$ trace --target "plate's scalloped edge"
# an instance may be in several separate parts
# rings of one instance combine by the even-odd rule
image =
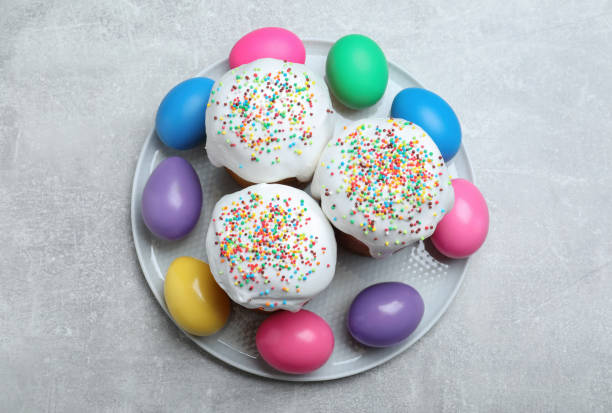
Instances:
[[[296,375],[289,375],[270,370],[263,370],[260,365],[256,368],[244,363],[239,363],[211,347],[203,345],[202,338],[195,337],[181,330],[188,337],[201,349],[234,368],[259,376],[282,381],[303,382],[325,381],[338,379],[355,375],[379,366],[383,364],[402,353],[429,332],[432,327],[436,324],[454,300],[462,284],[469,265],[469,258],[461,260],[465,264],[456,284],[445,303],[440,309],[422,329],[420,333],[371,364],[344,373],[331,374],[326,376]],[[145,167],[143,163],[147,148],[156,135],[154,127],[143,144],[137,163],[132,184],[130,214],[133,240],[141,270],[150,289],[163,310],[176,326],[173,319],[169,314],[162,296],[144,273],[147,266],[144,261],[143,247],[140,243],[139,231],[137,227],[138,215],[138,178],[141,173],[141,168]],[[468,179],[475,183],[475,177],[465,145],[462,140],[460,151],[466,160],[466,168],[469,175]],[[302,39],[308,51],[310,44],[331,48],[333,42],[321,39]],[[424,87],[418,81],[392,61],[388,60],[388,64],[395,70],[410,78],[417,85]],[[220,59],[195,75],[201,76],[216,66],[224,64],[228,59]]]

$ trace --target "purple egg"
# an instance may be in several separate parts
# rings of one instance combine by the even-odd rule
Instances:
[[[152,173],[145,186],[142,197],[142,216],[146,225],[152,233],[161,238],[169,240],[176,240],[184,237],[194,228],[198,221],[202,205],[202,191],[198,175],[190,164],[181,157],[170,157],[161,162]]]
[[[421,296],[414,288],[406,284],[398,282],[386,282],[373,285],[361,291],[352,302],[348,315],[348,329],[354,339],[365,345],[373,347],[386,347],[394,345],[408,337],[418,327],[424,312],[424,304]]]

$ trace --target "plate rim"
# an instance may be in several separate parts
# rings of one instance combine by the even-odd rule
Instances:
[[[130,210],[131,232],[140,269],[151,292],[162,309],[179,330],[193,342],[197,347],[234,368],[254,375],[280,381],[303,382],[313,382],[335,380],[356,375],[379,366],[387,362],[405,351],[429,332],[445,313],[453,302],[462,285],[471,260],[469,257],[463,260],[465,264],[455,286],[447,298],[444,304],[423,328],[421,333],[411,338],[387,354],[364,366],[345,372],[341,372],[322,377],[302,375],[286,375],[281,372],[276,373],[254,368],[248,365],[237,363],[222,353],[197,341],[197,338],[189,334],[179,327],[169,313],[162,297],[158,297],[156,290],[145,270],[143,248],[140,244],[136,222],[138,221],[137,196],[138,178],[144,165],[144,156],[155,135],[155,126],[154,124],[140,150],[134,174],[130,199]],[[462,138],[461,149],[466,160],[467,179],[475,184],[475,178],[470,158]],[[308,44],[331,47],[335,42],[317,38],[306,38],[301,40],[307,48]],[[417,85],[423,89],[422,84],[415,79],[411,74],[392,61],[387,59],[388,66],[406,75]],[[213,67],[229,61],[227,57],[213,62],[193,76],[202,76]]]

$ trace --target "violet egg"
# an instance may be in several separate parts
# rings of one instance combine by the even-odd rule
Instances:
[[[332,330],[324,319],[312,312],[303,309],[297,312],[279,311],[269,316],[259,327],[256,334],[256,346],[263,359],[271,366],[280,371],[291,374],[304,374],[315,370],[322,366],[330,357],[334,347],[334,336]]]
[[[202,204],[202,191],[198,175],[190,164],[181,157],[170,157],[161,162],[152,173],[145,186],[142,196],[141,212],[145,224],[154,235],[167,240],[175,240],[185,237],[196,225],[200,215]]]
[[[396,344],[407,338],[418,327],[424,312],[424,305],[422,297],[412,286],[399,282],[385,282],[373,285],[361,291],[352,302],[348,315],[348,329],[353,338],[364,345],[374,347],[388,347]]]

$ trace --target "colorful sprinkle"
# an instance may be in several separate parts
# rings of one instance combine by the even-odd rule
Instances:
[[[430,150],[425,139],[430,139],[420,128],[408,121],[389,119],[385,122],[375,125],[364,123],[346,127],[343,134],[330,142],[331,147],[336,147],[334,160],[327,157],[321,164],[328,167],[319,169],[331,177],[340,176],[342,180],[334,179],[337,184],[333,189],[322,185],[321,195],[325,197],[332,197],[332,193],[341,194],[349,202],[350,210],[338,210],[336,198],[329,198],[329,209],[335,213],[348,213],[350,224],[357,225],[363,234],[372,234],[374,241],[380,240],[379,234],[391,238],[381,242],[386,246],[407,244],[396,238],[407,237],[414,239],[423,238],[423,233],[433,231],[444,210],[439,208],[438,198],[449,184],[443,159],[441,155]],[[425,220],[425,215],[432,218]]]
[[[300,284],[291,284],[296,281],[305,282],[311,277],[316,275],[316,269],[322,265],[320,259],[325,255],[327,248],[321,244],[319,237],[308,233],[307,228],[312,218],[307,214],[308,209],[301,198],[297,203],[290,197],[286,197],[276,194],[263,196],[257,192],[249,190],[246,196],[242,196],[229,205],[221,207],[221,211],[214,219],[217,239],[216,244],[221,262],[229,264],[229,273],[236,287],[252,289],[253,284],[270,284],[270,277],[277,277],[282,284],[281,291],[287,293],[293,290],[300,293]],[[274,287],[265,287],[258,293],[261,297],[270,295]],[[267,302],[266,306],[272,308],[279,303]]]
[[[232,70],[231,82],[225,86],[230,90],[226,101],[217,97],[222,87],[221,83],[212,91],[209,105],[213,106],[223,114],[214,117],[218,135],[227,135],[225,141],[230,148],[239,147],[251,151],[250,162],[260,162],[262,154],[272,154],[270,165],[277,165],[281,162],[275,155],[285,148],[290,149],[298,157],[302,155],[304,150],[313,144],[313,125],[306,120],[314,116],[317,99],[314,92],[314,81],[307,72],[300,72],[292,63],[284,62],[275,70],[264,72],[262,68],[249,65]],[[326,109],[327,113],[332,113],[331,109]]]

